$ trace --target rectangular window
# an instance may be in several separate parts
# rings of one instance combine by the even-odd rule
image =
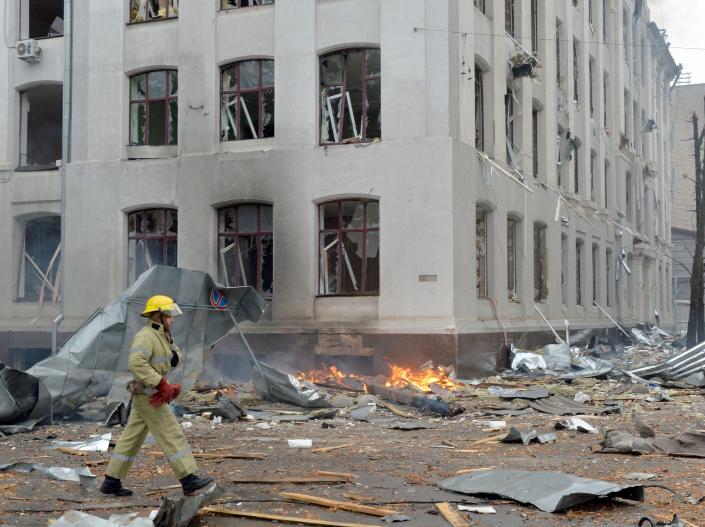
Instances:
[[[630,137],[629,124],[629,110],[631,105],[629,101],[630,97],[629,96],[629,92],[625,90],[624,93],[624,118],[623,127],[625,136]]]
[[[534,223],[534,230],[533,237],[534,245],[533,249],[534,279],[534,299],[538,302],[545,300],[548,296],[547,281],[548,265],[546,241],[546,226],[539,223]]]
[[[532,161],[533,175],[536,179],[539,175],[539,129],[539,114],[537,109],[532,109]]]
[[[576,103],[580,103],[580,96],[579,83],[580,77],[579,73],[580,67],[578,53],[578,44],[577,40],[573,40],[573,74],[574,80],[573,84],[574,94],[574,100]]]
[[[505,122],[507,142],[506,155],[506,161],[509,166],[514,166],[513,158],[515,149],[514,125],[514,94],[511,88],[508,87],[505,96]]]
[[[592,249],[592,299],[593,303],[598,303],[599,278],[599,247],[597,244],[593,244]]]
[[[218,211],[218,264],[220,281],[227,286],[251,286],[266,298],[271,298],[273,291],[273,210],[271,205],[249,204],[243,204],[223,208]]]
[[[507,218],[507,282],[508,298],[511,300],[518,300],[517,287],[517,235],[518,221],[512,218]]]
[[[568,283],[569,255],[568,236],[562,233],[561,238],[561,284],[562,304],[567,307],[568,303],[568,291],[569,285]]]
[[[538,4],[538,0],[531,0],[531,34],[532,52],[536,55],[539,50],[539,27]]]
[[[329,202],[319,205],[319,295],[378,295],[380,288],[380,249],[379,202],[371,200],[351,199]]]
[[[513,37],[515,36],[515,0],[505,0],[505,29],[507,33]]]
[[[130,0],[130,22],[135,23],[153,20],[173,18],[178,17],[178,0]]]
[[[321,97],[320,101],[321,121],[320,143],[324,144],[369,141],[381,138],[381,66],[379,49],[361,49],[347,50],[326,55],[320,57],[320,81]]]
[[[583,300],[582,291],[583,287],[582,280],[583,258],[583,242],[579,238],[576,242],[576,262],[575,266],[576,278],[576,305],[581,306],[583,305]]]
[[[633,307],[633,258],[631,252],[627,257],[627,265],[632,272],[632,274],[626,276],[627,286],[627,307]]]
[[[27,0],[21,3],[22,25],[21,38],[40,39],[51,37],[62,36],[64,31],[64,2],[59,0],[50,1],[44,0]]]
[[[478,9],[483,13],[486,13],[486,0],[474,0],[474,6]]]
[[[589,62],[589,103],[590,117],[594,119],[594,59],[590,57]]]
[[[602,36],[603,42],[607,42],[609,33],[609,18],[610,0],[603,0],[602,11]]]
[[[593,26],[594,22],[593,15],[593,4],[594,0],[588,0],[588,21],[591,26]]]
[[[130,145],[147,145],[151,146],[176,145],[178,136],[178,79],[176,70],[156,70],[135,75],[130,78]]]
[[[221,141],[254,139],[270,137],[274,137],[274,61],[259,59],[239,62],[225,67],[221,70]]]
[[[602,200],[603,207],[607,210],[609,203],[609,195],[610,195],[609,191],[611,183],[610,178],[610,168],[609,161],[605,158],[604,167],[604,184]]]
[[[477,298],[488,298],[488,275],[487,277],[488,268],[487,264],[488,258],[488,239],[487,241],[488,216],[487,211],[483,208],[478,206],[476,209],[476,282]]]
[[[624,62],[629,66],[629,45],[630,41],[628,31],[629,33],[629,21],[630,19],[628,11],[625,8],[623,11],[623,29],[622,42]]]
[[[561,32],[560,23],[557,21],[556,28],[555,46],[556,52],[556,82],[560,90],[561,84]]]
[[[597,155],[595,151],[591,149],[590,158],[590,201],[593,203],[597,203],[597,199],[596,194],[597,190],[596,173],[596,163]]]
[[[580,193],[580,183],[579,160],[579,145],[576,139],[574,149],[572,153],[572,158],[574,173],[574,192],[576,195]]]
[[[482,70],[475,64],[475,145],[477,150],[484,151],[484,97],[483,74]]]
[[[42,303],[46,300],[59,301],[60,277],[59,271],[60,260],[61,220],[59,216],[49,215],[26,220],[22,223],[23,230],[21,242],[17,298],[21,301],[30,301]]]
[[[249,7],[265,5],[273,5],[275,2],[275,0],[221,0],[221,9],[229,9]]]
[[[155,265],[177,266],[178,219],[176,210],[170,209],[146,209],[128,214],[128,283],[132,284],[145,271]]]
[[[633,210],[633,190],[632,175],[630,171],[627,171],[625,181],[625,201],[626,207],[627,221],[634,225]]]
[[[609,107],[608,103],[609,99],[609,77],[607,73],[603,73],[603,124],[604,128],[608,128],[608,117]]]
[[[605,286],[606,296],[606,303],[607,307],[612,306],[613,301],[612,294],[613,270],[612,267],[612,252],[609,248],[606,251],[606,282]]]
[[[61,159],[62,133],[62,85],[39,85],[20,92],[20,138],[18,166],[20,170],[41,170],[56,169],[57,161]]]

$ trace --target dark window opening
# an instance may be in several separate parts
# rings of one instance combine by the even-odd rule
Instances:
[[[505,0],[505,29],[507,33],[513,37],[515,36],[515,0]]]
[[[531,33],[532,53],[537,54],[539,50],[539,31],[538,0],[531,0]]]
[[[153,146],[174,145],[178,144],[178,79],[176,70],[155,70],[130,77],[130,145],[146,145]]]
[[[546,240],[546,226],[538,223],[534,223],[534,230],[533,234],[534,250],[533,260],[534,268],[534,297],[535,301],[539,302],[547,299],[548,295],[547,279],[548,273],[548,264]]]
[[[517,219],[509,218],[507,220],[507,290],[509,300],[518,301],[518,290],[517,261],[517,247],[518,239],[517,237],[518,223]]]
[[[476,206],[476,289],[478,298],[487,298],[489,294],[488,265],[488,214],[487,210],[480,206]]]
[[[532,163],[533,175],[536,179],[539,175],[539,129],[539,114],[537,109],[532,109]]]
[[[379,201],[350,199],[330,202],[319,205],[319,295],[378,295],[380,288],[380,252]]]
[[[567,235],[562,233],[561,236],[561,288],[562,304],[567,307],[568,303],[568,290],[569,286],[568,281],[568,272],[569,262],[568,264],[569,254],[568,239]]]
[[[515,105],[515,96],[513,90],[508,87],[505,96],[505,122],[507,147],[506,148],[506,162],[510,167],[514,167],[514,159],[516,156],[514,125]]]
[[[22,5],[27,7],[26,29],[21,32],[32,39],[38,39],[50,37],[62,36],[64,31],[64,0],[30,0]]]
[[[597,244],[593,244],[592,247],[592,299],[593,303],[598,303],[599,278],[599,247]]]
[[[573,158],[574,180],[574,192],[576,195],[580,193],[580,182],[579,159],[579,146],[576,140],[575,144],[574,149],[572,153]]]
[[[228,141],[264,138],[274,136],[274,60],[251,60],[237,63],[223,68],[221,74],[221,141]]]
[[[29,219],[24,222],[20,253],[20,262],[18,282],[18,301],[37,301],[41,303],[50,299],[55,303],[59,301],[60,279],[59,269],[61,254],[60,246],[61,234],[61,220],[59,216],[52,215]]]
[[[130,0],[130,22],[134,23],[178,17],[179,11],[178,0]]]
[[[560,25],[561,24],[557,23],[556,30],[555,44],[556,54],[556,82],[560,90],[561,84],[561,30]]]
[[[218,263],[220,281],[227,286],[251,286],[266,298],[271,298],[273,293],[273,209],[271,205],[243,204],[223,208],[218,211]]]
[[[607,307],[612,306],[613,301],[612,294],[612,282],[613,278],[612,273],[612,252],[610,249],[606,249],[606,282],[605,286],[606,296],[606,303]]]
[[[381,138],[381,73],[380,50],[370,48],[344,51],[320,56],[320,77],[321,97],[320,101],[321,121],[320,144],[359,142]]]
[[[596,163],[597,155],[595,151],[591,150],[590,159],[590,202],[597,203],[596,195],[597,191],[596,172]]]
[[[583,298],[582,294],[583,284],[582,272],[583,266],[583,240],[576,240],[576,262],[575,266],[576,274],[576,305],[581,306],[583,305]]]
[[[11,363],[11,367],[20,371],[25,371],[46,358],[51,354],[51,348],[9,348],[9,352]]]
[[[20,127],[21,131],[20,140],[19,163],[20,169],[47,169],[56,168],[56,161],[61,159],[62,141],[62,86],[46,85],[24,90],[20,95]]]
[[[170,209],[146,209],[128,214],[128,281],[131,285],[145,271],[155,265],[177,266],[178,219],[176,210]]]
[[[573,85],[574,95],[574,101],[578,104],[580,101],[580,94],[579,83],[580,77],[579,73],[580,69],[578,49],[578,43],[575,39],[573,42],[573,71],[574,81]]]
[[[273,5],[275,2],[275,0],[221,0],[221,9],[231,9],[249,7],[259,6],[266,5]]]
[[[594,119],[594,60],[591,58],[589,61],[589,103],[590,117]]]
[[[477,150],[484,151],[484,136],[485,132],[484,128],[484,97],[483,74],[482,70],[476,65],[475,68],[475,145]]]
[[[486,13],[486,0],[474,0],[474,6],[478,9],[483,13]]]

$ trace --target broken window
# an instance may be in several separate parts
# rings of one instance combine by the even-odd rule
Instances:
[[[533,249],[534,253],[533,257],[534,271],[534,299],[538,302],[545,300],[548,295],[547,281],[548,265],[546,239],[546,225],[535,221],[534,226],[533,239],[534,245]]]
[[[513,218],[507,218],[507,288],[509,300],[518,300],[517,267],[517,238],[519,221]]]
[[[612,250],[608,248],[606,251],[606,263],[605,267],[606,271],[606,282],[605,286],[606,296],[606,305],[611,306],[613,302],[612,293],[612,282],[613,278],[612,261]]]
[[[62,142],[62,85],[42,85],[20,92],[20,132],[19,169],[36,170],[57,168],[57,160],[61,160]]]
[[[218,212],[218,264],[220,281],[227,286],[251,286],[266,298],[271,298],[273,291],[273,209],[271,205],[250,204],[222,207]]]
[[[592,247],[592,297],[593,303],[598,302],[599,278],[599,247],[597,244],[593,244]]]
[[[22,15],[21,19],[22,23],[21,35],[25,38],[35,39],[39,39],[51,37],[62,36],[64,31],[64,0],[24,0],[21,4]]]
[[[221,72],[221,141],[229,141],[274,137],[274,61],[258,59],[240,62],[224,67]]]
[[[604,186],[602,199],[604,208],[607,209],[609,205],[609,189],[611,184],[610,179],[610,166],[609,161],[605,158],[604,167]]]
[[[568,237],[565,233],[561,233],[561,284],[562,304],[567,307],[568,303],[568,276],[569,262],[568,263],[569,256]]]
[[[557,21],[556,26],[555,46],[556,50],[556,82],[560,90],[561,84],[561,27],[560,22]]]
[[[608,127],[608,104],[609,98],[608,100],[609,92],[609,76],[607,73],[603,73],[603,123],[604,129]]]
[[[595,151],[591,149],[590,154],[590,200],[593,204],[597,202],[596,195],[597,190],[596,173],[596,163],[597,155]]]
[[[21,371],[25,371],[51,355],[51,348],[9,348],[10,364],[12,368]]]
[[[356,199],[330,201],[319,206],[319,295],[378,295],[380,284],[380,254],[379,201]]]
[[[176,145],[178,136],[178,79],[176,70],[156,70],[132,76],[130,80],[130,145],[148,145],[153,146]]]
[[[622,43],[624,59],[624,61],[629,67],[629,52],[628,45],[630,41],[628,36],[629,26],[628,22],[629,18],[629,13],[625,8],[623,11],[623,39]]]
[[[133,23],[178,17],[178,0],[130,0],[130,22]]]
[[[633,277],[632,279],[633,274],[633,257],[630,252],[627,256],[627,266],[632,272],[627,274],[626,280],[627,284],[627,307],[633,307]]]
[[[607,42],[608,38],[609,30],[609,4],[610,0],[603,0],[602,11],[602,36],[603,42]]]
[[[506,159],[507,163],[510,167],[514,167],[518,162],[518,152],[515,143],[515,131],[514,122],[517,116],[515,114],[515,96],[513,91],[508,85],[505,97],[505,114],[506,140],[507,144],[506,151]]]
[[[625,195],[626,213],[627,217],[627,221],[634,224],[633,209],[633,197],[634,195],[632,179],[632,175],[630,171],[626,171]]]
[[[593,1],[595,0],[588,0],[588,21],[591,26],[592,26],[594,21],[593,18]]]
[[[535,56],[539,50],[539,27],[538,4],[538,0],[531,0],[531,37],[532,51]]]
[[[576,138],[574,143],[572,155],[574,174],[574,192],[576,195],[580,193],[580,183],[579,160],[579,144]]]
[[[381,137],[381,73],[380,50],[370,48],[337,52],[320,57],[321,115],[321,144],[344,143],[378,139]]]
[[[579,76],[579,71],[580,67],[578,53],[578,44],[577,40],[573,40],[573,73],[574,83],[573,81],[574,99],[575,103],[580,103]]]
[[[532,165],[533,175],[536,179],[539,175],[539,116],[539,112],[535,107],[532,111]]]
[[[177,254],[178,222],[177,211],[172,209],[147,209],[128,213],[128,283],[132,284],[145,271],[155,265],[177,266]]]
[[[594,59],[591,57],[589,60],[589,103],[590,117],[594,119]]]
[[[248,7],[258,6],[265,5],[273,5],[275,2],[275,0],[221,0],[221,9],[230,9]]]
[[[475,145],[477,150],[484,151],[484,97],[483,72],[477,64],[475,66]]]
[[[478,298],[484,298],[488,297],[488,226],[488,213],[486,209],[480,206],[476,206],[476,290]]]
[[[54,302],[59,301],[59,294],[61,278],[59,271],[60,262],[61,220],[58,215],[47,215],[25,220],[23,224],[21,243],[17,298],[21,301],[36,301],[43,303],[45,299],[50,299]]]
[[[583,279],[582,275],[583,269],[583,241],[580,239],[576,239],[576,261],[575,265],[576,279],[576,305],[581,306],[583,305]]]
[[[513,37],[515,36],[515,0],[505,0],[505,29],[507,33]]]

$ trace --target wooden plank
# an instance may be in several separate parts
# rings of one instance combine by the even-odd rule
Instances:
[[[295,501],[326,507],[382,517],[396,514],[400,511],[380,507],[376,507],[341,501],[304,494],[284,492],[279,495]]]
[[[231,482],[243,484],[314,484],[347,483],[351,480],[347,477],[319,475],[317,476],[280,477],[274,476],[246,476],[231,478]]]
[[[310,451],[313,453],[324,453],[337,450],[352,447],[356,445],[353,443],[347,443],[341,445],[315,448]]]
[[[255,519],[259,519],[304,525],[327,527],[378,527],[377,525],[353,523],[347,523],[318,519],[288,516],[268,514],[264,513],[247,512],[223,507],[209,507],[201,508],[199,514],[212,514]]]
[[[507,432],[503,432],[505,433],[485,438],[474,442],[475,445],[487,443],[495,441],[498,441],[507,435]]]
[[[88,456],[88,452],[79,450],[74,448],[66,447],[58,447],[57,450],[63,453],[69,454],[71,455],[84,457]]]
[[[379,404],[396,415],[405,418],[412,418],[413,415],[405,412],[400,409],[394,405],[380,398],[376,399],[379,403]]]
[[[266,455],[259,453],[228,454],[199,453],[195,453],[197,454],[193,454],[195,458],[204,459],[216,459],[218,460],[227,459],[258,460],[265,459]]]
[[[470,524],[454,509],[453,509],[452,505],[446,502],[441,503],[436,503],[436,507],[443,517],[454,527],[468,527]]]
[[[348,481],[353,481],[356,477],[354,474],[350,473],[324,471],[318,470],[320,471],[316,471],[316,474],[322,476],[339,477],[344,478]]]

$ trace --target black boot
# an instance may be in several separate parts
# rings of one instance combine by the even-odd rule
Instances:
[[[129,496],[133,495],[133,491],[123,487],[120,480],[106,475],[104,480],[100,488],[100,492],[104,494],[112,494],[118,497],[122,497]]]
[[[184,494],[187,496],[191,496],[197,494],[197,491],[201,490],[210,485],[214,482],[213,478],[206,476],[199,476],[192,474],[180,479],[180,480]]]

